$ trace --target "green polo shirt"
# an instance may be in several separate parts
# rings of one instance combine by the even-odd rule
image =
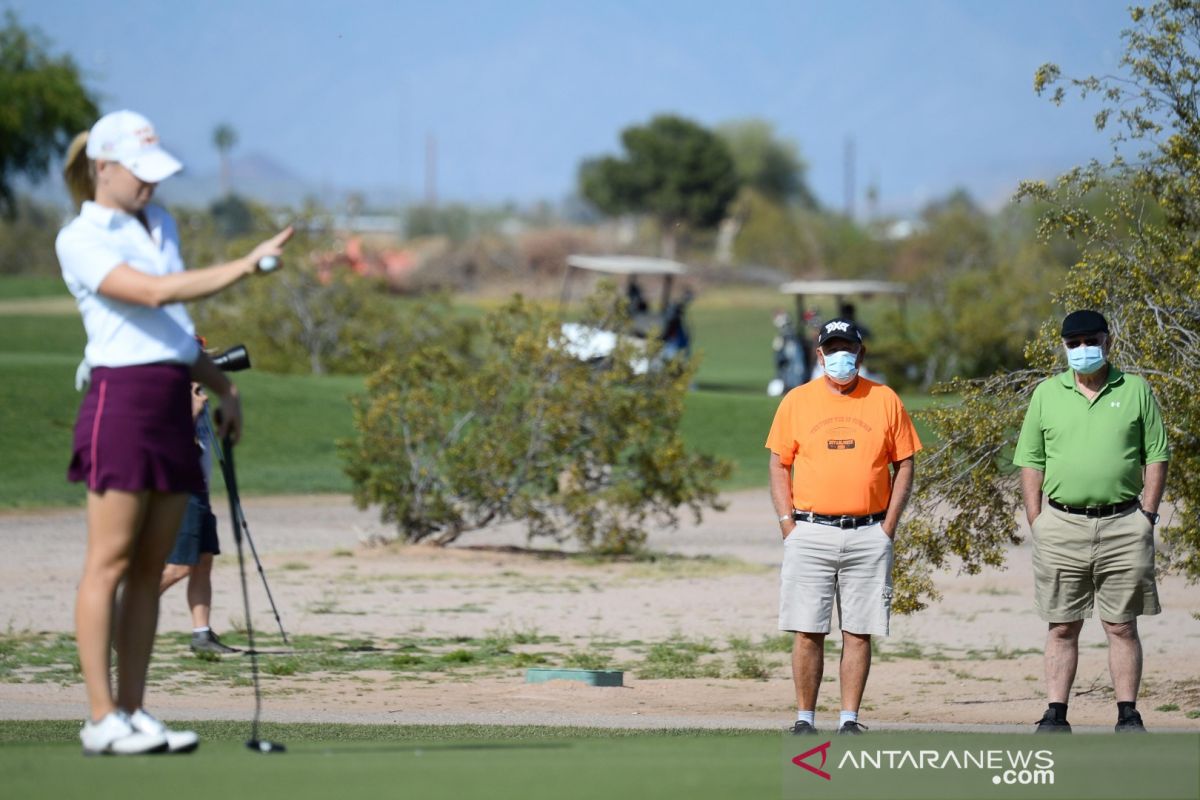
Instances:
[[[1140,496],[1143,486],[1143,465],[1169,460],[1167,436],[1156,401],[1147,382],[1139,376],[1125,374],[1110,364],[1107,381],[1095,398],[1089,401],[1078,389],[1071,369],[1041,382],[1032,395],[1013,458],[1014,465],[1044,470],[1043,493],[1061,504],[1076,506],[1107,505]]]

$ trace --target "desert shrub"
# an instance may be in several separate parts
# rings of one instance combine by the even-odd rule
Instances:
[[[726,462],[687,450],[679,431],[684,399],[695,367],[689,362],[671,361],[639,374],[639,360],[657,361],[656,348],[623,334],[612,357],[599,363],[584,363],[568,352],[559,317],[519,298],[486,315],[473,330],[432,338],[382,356],[380,366],[368,376],[365,393],[353,399],[355,436],[339,445],[359,508],[378,504],[384,522],[395,524],[402,540],[449,543],[468,531],[494,522],[514,520],[526,523],[530,537],[573,538],[594,552],[624,553],[643,545],[646,525],[675,526],[680,508],[687,506],[699,520],[703,507],[718,507],[716,484],[731,469]],[[611,286],[591,298],[584,322],[603,330],[627,330],[617,293]],[[455,324],[430,322],[449,329]]]

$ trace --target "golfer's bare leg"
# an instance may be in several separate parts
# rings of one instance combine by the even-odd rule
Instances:
[[[1139,690],[1143,661],[1143,653],[1136,620],[1123,623],[1112,623],[1101,621],[1108,640],[1108,660],[1116,701],[1121,702],[1135,702]]]
[[[1064,623],[1049,623],[1045,652],[1045,668],[1048,702],[1067,703],[1076,673],[1078,658],[1078,642],[1083,620]]]
[[[191,566],[183,564],[171,564],[169,563],[165,565],[162,575],[159,591],[160,595],[168,589],[183,579],[189,576],[192,570]]]
[[[824,642],[826,634],[817,633],[795,632],[792,659],[792,667],[797,705],[800,710],[815,710],[819,690],[823,676],[824,656]]]
[[[115,709],[110,672],[110,657],[116,592],[129,567],[137,531],[141,524],[147,501],[147,494],[109,490],[103,493],[89,492],[87,502],[87,543],[83,574],[79,584],[75,612],[77,648],[92,720],[98,720]]]
[[[211,576],[213,565],[213,555],[209,553],[202,553],[192,572],[187,589],[187,597],[194,628],[209,627],[212,596]]]
[[[858,712],[871,664],[871,636],[867,634],[857,634],[843,631],[843,643],[839,674],[841,690],[841,710]]]
[[[117,690],[117,706],[123,710],[130,712],[142,707],[146,676],[158,619],[160,585],[165,561],[171,550],[187,503],[188,495],[184,493],[150,493],[143,521],[129,566],[116,627],[116,640],[118,669]]]

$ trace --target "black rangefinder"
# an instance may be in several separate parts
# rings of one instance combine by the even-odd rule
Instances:
[[[247,349],[244,345],[235,345],[224,352],[212,357],[214,364],[224,371],[229,372],[245,370],[250,368],[251,364]]]

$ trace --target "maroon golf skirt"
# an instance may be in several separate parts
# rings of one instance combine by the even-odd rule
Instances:
[[[90,386],[81,406],[75,427],[73,456],[68,471],[68,480],[75,482],[84,482],[90,490],[101,493],[109,489],[126,491],[203,492],[205,485],[191,412],[189,369],[180,364],[153,364],[114,368],[97,367],[92,370]]]

